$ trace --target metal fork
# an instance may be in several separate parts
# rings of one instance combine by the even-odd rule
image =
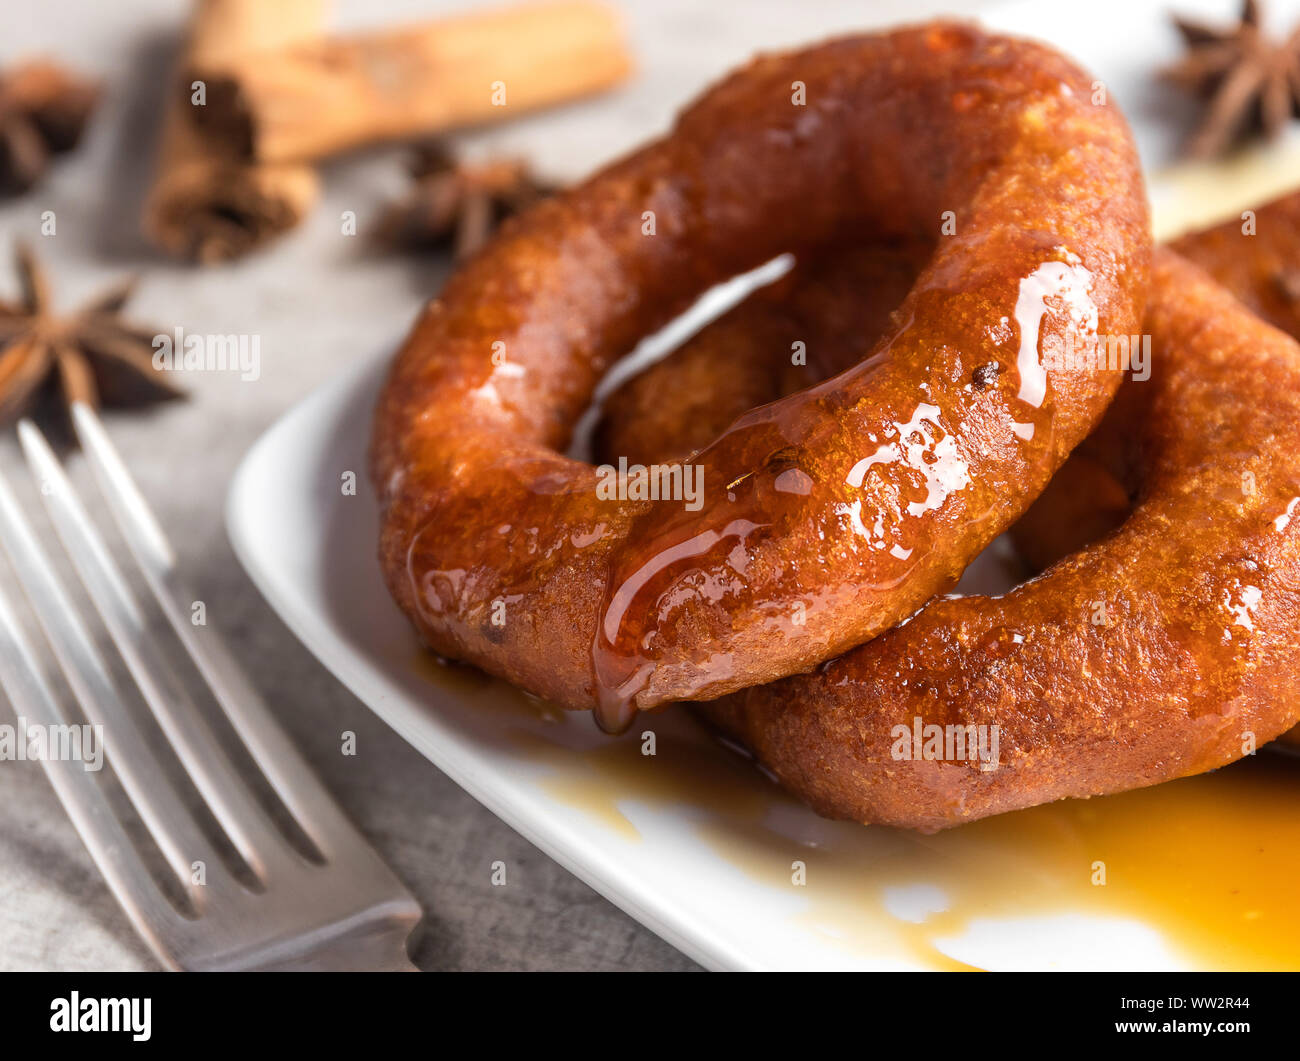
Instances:
[[[183,969],[412,969],[404,943],[422,914],[418,904],[341,812],[270,715],[269,710],[212,628],[189,621],[194,596],[185,589],[167,540],[91,408],[77,403],[72,410],[74,426],[104,498],[161,608],[256,765],[321,857],[310,860],[291,845],[239,776],[200,713],[178,672],[149,635],[143,613],[46,440],[30,421],[19,423],[19,439],[57,534],[146,702],[205,803],[259,883],[250,889],[230,871],[179,798],[128,711],[106,664],[3,476],[0,480],[0,540],[61,669],[90,723],[102,727],[105,756],[192,908],[184,912],[169,900],[118,819],[100,778],[76,761],[42,761],[48,776],[88,849],[138,931],[165,965]],[[0,681],[18,715],[45,726],[71,725],[5,596],[0,592]]]

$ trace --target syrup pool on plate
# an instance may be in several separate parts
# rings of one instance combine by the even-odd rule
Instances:
[[[630,806],[682,815],[711,852],[757,883],[799,897],[798,924],[852,956],[895,957],[901,963],[944,969],[976,968],[952,955],[979,949],[956,944],[965,933],[983,923],[1065,915],[1131,919],[1153,930],[1177,962],[1194,969],[1292,969],[1300,965],[1300,918],[1296,914],[1296,883],[1300,875],[1300,758],[1268,750],[1219,771],[1113,796],[1064,801],[990,818],[932,835],[820,819],[762,775],[754,765],[716,742],[678,708],[643,716],[634,733],[616,741],[598,735],[588,714],[561,712],[464,667],[442,667],[422,655],[420,668],[430,681],[461,693],[438,710],[491,730],[499,749],[541,771],[540,786],[555,801],[581,811],[622,843],[645,843]],[[926,908],[899,910],[896,896],[917,888],[933,898]],[[656,755],[643,755],[643,731],[657,732]],[[790,865],[797,860],[807,867],[803,883],[794,884]]]

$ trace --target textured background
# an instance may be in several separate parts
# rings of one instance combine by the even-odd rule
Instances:
[[[0,261],[17,237],[33,242],[55,277],[57,301],[70,306],[126,271],[142,276],[130,315],[163,329],[182,324],[189,333],[255,333],[261,337],[262,376],[255,384],[212,375],[189,378],[190,400],[131,415],[108,415],[109,429],[166,527],[208,613],[347,811],[420,899],[428,918],[415,960],[425,969],[691,969],[695,965],[574,878],[483,809],[380,723],[306,652],[271,612],[238,566],[223,532],[222,507],[231,472],[254,439],[292,404],[408,322],[446,274],[444,260],[373,256],[360,240],[339,236],[340,212],[356,210],[362,232],[402,184],[400,151],[380,151],[327,166],[324,202],[302,228],[264,253],[231,266],[197,270],[158,260],[137,236],[140,197],[148,178],[161,89],[187,15],[182,0],[45,0],[39,5],[9,5],[0,19],[0,64],[37,50],[106,79],[107,95],[81,148],[35,191],[0,208]],[[629,0],[624,4],[640,69],[628,87],[609,97],[467,139],[470,149],[526,151],[549,175],[572,178],[666,127],[676,108],[755,50],[781,48],[841,31],[985,6],[971,0],[734,0]],[[155,967],[103,883],[36,764],[0,762],[0,968],[86,970]],[[473,6],[427,0],[339,0],[339,26],[379,24]],[[24,474],[8,431],[0,441],[0,471],[17,482]],[[489,865],[498,858],[509,864],[511,886],[491,888]],[[337,735],[346,728],[358,733],[358,756],[342,758]],[[57,214],[58,236],[41,238],[38,219],[45,209]],[[13,277],[0,269],[0,293],[16,295]],[[0,722],[13,720],[6,701]]]

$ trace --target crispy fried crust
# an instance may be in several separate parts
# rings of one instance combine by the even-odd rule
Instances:
[[[833,249],[799,265],[784,282],[749,298],[661,362],[627,382],[607,399],[597,460],[625,452],[644,462],[671,457],[702,443],[700,431],[739,415],[739,403],[772,401],[803,382],[776,368],[787,364],[788,339],[802,333],[820,354],[807,368],[814,382],[852,363],[856,346],[871,341],[887,320],[897,291],[910,282],[916,257],[905,249]],[[1042,571],[1123,525],[1142,486],[1136,455],[1148,392],[1143,385],[1131,383],[1122,388],[1098,428],[1077,449],[1011,531],[1019,552],[1034,571]],[[1278,277],[1288,261],[1300,261],[1300,192],[1253,211],[1256,235],[1246,235],[1239,220],[1182,238],[1174,245],[1231,290],[1247,306],[1300,339],[1300,304],[1278,299]],[[746,389],[736,388],[731,351],[740,349],[753,364]],[[686,377],[692,384],[689,402],[678,401],[674,386]],[[1300,748],[1300,726],[1277,738]]]
[[[797,672],[886,630],[956,579],[967,562],[1020,513],[1100,416],[1118,383],[1117,373],[1042,373],[1026,334],[1060,345],[1071,332],[1136,332],[1147,287],[1149,225],[1136,156],[1121,115],[1089,101],[1090,78],[1052,49],[942,22],[759,59],[721,83],[681,116],[672,134],[522,217],[456,276],[420,319],[396,361],[376,409],[372,466],[382,503],[381,562],[393,596],[435,651],[470,662],[574,709],[601,705],[607,722],[627,722],[627,706],[715,696]],[[741,421],[694,459],[703,469],[704,508],[599,499],[597,471],[557,453],[607,365],[708,286],[784,252],[800,252],[850,230],[938,244],[870,360],[822,387],[800,392]],[[956,235],[938,235],[947,211]]]
[[[1134,486],[1128,474],[1131,464],[1125,456],[1133,425],[1122,400],[1115,402],[1096,431],[1079,447],[1011,531],[1019,552],[1035,570],[1041,570],[1120,525],[1131,507]],[[1170,245],[1179,253],[1203,268],[1257,315],[1300,340],[1300,193],[1293,193],[1216,226],[1181,237]],[[1299,725],[1281,735],[1278,741],[1300,748]]]
[[[1170,244],[1174,250],[1202,267],[1260,317],[1294,337],[1300,337],[1300,193],[1292,193],[1249,213],[1254,217],[1235,218],[1220,225],[1182,237]]]
[[[1289,519],[1300,491],[1300,345],[1256,318],[1196,268],[1166,251],[1157,255],[1148,325],[1157,342],[1153,375],[1146,388],[1138,451],[1141,488],[1138,503],[1122,527],[1003,597],[937,598],[910,621],[809,674],[743,692],[705,707],[710,718],[746,743],[785,784],[825,815],[932,830],[1063,797],[1095,795],[1148,785],[1225,765],[1285,730],[1300,712],[1300,519]],[[974,757],[962,762],[899,759],[898,737],[920,719],[927,725],[999,727],[998,767],[983,771]]]
[[[1096,430],[1084,441],[1012,531],[1018,550],[1035,570],[1041,570],[1120,525],[1129,511],[1138,485],[1133,479],[1130,452],[1136,411],[1130,408],[1141,388],[1125,387]],[[1300,341],[1300,193],[1293,193],[1232,220],[1174,241],[1170,247],[1211,275],[1257,315]]]

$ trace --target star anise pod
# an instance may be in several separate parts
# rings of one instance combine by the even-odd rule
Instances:
[[[1293,115],[1300,115],[1300,25],[1283,41],[1274,41],[1263,31],[1261,5],[1255,0],[1244,0],[1239,24],[1224,29],[1174,15],[1175,24],[1188,50],[1184,59],[1164,72],[1167,79],[1209,101],[1203,120],[1186,147],[1190,156],[1204,158],[1218,155],[1247,132],[1261,127],[1270,138],[1277,136]]]
[[[131,293],[133,281],[119,284],[68,315],[58,315],[52,310],[46,276],[29,248],[19,244],[16,255],[22,293],[20,302],[0,302],[0,421],[15,418],[30,408],[45,384],[57,378],[65,402],[123,405],[181,396],[181,392],[153,362],[153,331],[125,322],[120,314]]]
[[[393,206],[382,219],[376,232],[382,242],[417,248],[451,247],[457,260],[464,259],[482,247],[503,219],[523,210],[556,191],[554,187],[534,178],[525,163],[517,159],[499,159],[478,163],[457,162],[441,144],[425,144],[418,149],[410,169],[414,184],[405,200]]]
[[[99,95],[97,85],[71,75],[55,64],[42,60],[32,60],[0,74],[0,194],[15,194],[29,189],[45,171],[53,155],[70,150],[78,141]]]

